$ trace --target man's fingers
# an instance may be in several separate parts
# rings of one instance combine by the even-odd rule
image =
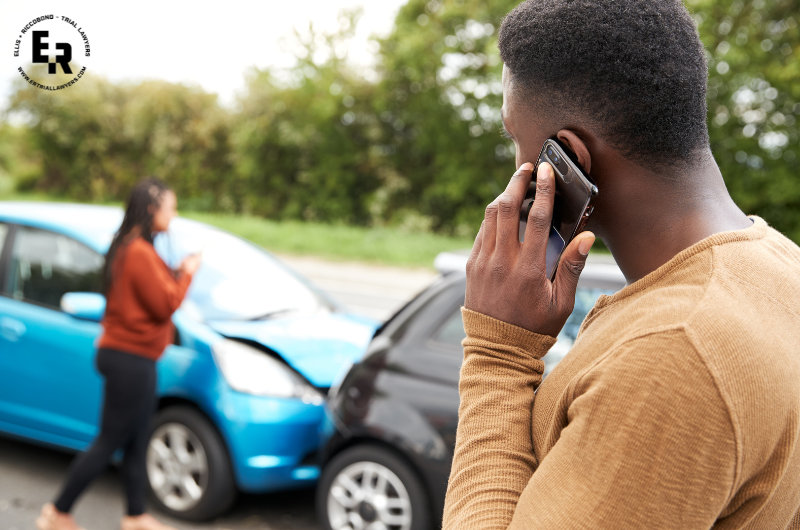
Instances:
[[[526,162],[519,167],[512,177],[507,185],[505,192],[514,195],[519,195],[520,202],[522,200],[528,188],[532,174],[533,168],[533,164],[529,162]]]
[[[482,222],[480,228],[476,237],[471,251],[467,262],[468,268],[477,261],[479,256],[482,245],[482,239],[484,223]]]
[[[486,207],[484,220],[481,229],[481,252],[490,256],[494,251],[495,247],[498,205],[499,197]]]
[[[526,162],[517,170],[510,180],[505,191],[498,198],[498,210],[496,247],[499,252],[506,253],[519,247],[519,213],[521,205],[529,186],[532,176],[533,164]]]
[[[552,220],[555,191],[555,183],[553,170],[549,163],[541,163],[537,170],[536,191],[535,199],[528,216],[523,247],[523,259],[531,263],[537,263],[544,267],[547,246]]]
[[[569,304],[571,308],[574,304],[575,295],[579,278],[586,262],[589,251],[595,240],[594,234],[590,232],[583,232],[572,241],[565,250],[558,265],[558,270],[554,281],[554,285],[556,292],[556,296],[560,303]]]
[[[507,232],[508,221],[517,195],[521,195],[514,211],[515,228],[518,232],[518,210],[525,193],[524,188],[530,181],[530,176],[533,165],[525,162],[514,175],[508,185],[506,190],[491,203],[487,206],[482,231],[482,252],[487,255],[493,254],[498,241],[506,241],[505,236],[498,235],[498,230],[502,229]]]

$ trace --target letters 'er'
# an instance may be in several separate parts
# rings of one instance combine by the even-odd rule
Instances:
[[[45,50],[48,50],[48,44],[41,41],[49,36],[49,31],[33,31],[33,54],[32,63],[48,63],[48,74],[56,74],[56,64],[60,64],[65,74],[73,74],[69,64],[72,58],[72,51],[70,43],[55,43],[56,48],[64,52],[60,55],[56,55],[55,62],[49,62],[49,56],[41,53]]]

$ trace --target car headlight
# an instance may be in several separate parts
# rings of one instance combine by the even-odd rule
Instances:
[[[235,340],[223,339],[212,346],[213,353],[219,367],[226,381],[234,390],[254,395],[291,398],[299,398],[305,403],[317,405],[323,403],[324,399],[320,393],[284,364],[259,350]]]

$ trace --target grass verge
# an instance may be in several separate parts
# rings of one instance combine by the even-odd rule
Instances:
[[[342,261],[358,261],[397,266],[433,268],[433,260],[438,253],[444,251],[471,248],[473,240],[468,238],[459,238],[426,233],[409,233],[390,228],[371,228],[292,221],[278,222],[250,216],[193,212],[182,212],[181,216],[213,225],[241,236],[274,252],[298,255],[306,255]]]

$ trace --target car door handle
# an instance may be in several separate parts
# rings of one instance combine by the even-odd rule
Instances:
[[[26,333],[26,327],[23,322],[9,317],[0,317],[0,336],[12,342],[16,342]]]

